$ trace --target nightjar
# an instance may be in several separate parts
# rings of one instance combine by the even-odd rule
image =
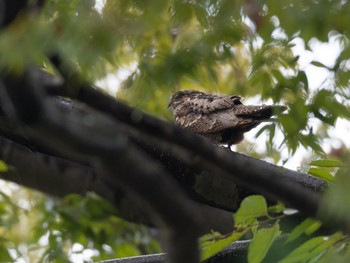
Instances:
[[[242,141],[244,137],[244,133],[249,131],[265,120],[268,120],[272,116],[280,113],[287,109],[285,106],[275,105],[263,105],[259,106],[243,105],[240,96],[235,96],[219,94],[211,94],[193,90],[184,90],[174,93],[170,99],[168,107],[173,113],[175,124],[204,136],[217,143],[230,145],[236,144]]]

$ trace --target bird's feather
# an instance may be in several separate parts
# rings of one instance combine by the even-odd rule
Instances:
[[[192,108],[192,110],[198,113],[201,113],[206,114],[222,110],[231,108],[237,103],[241,104],[240,99],[242,99],[238,96],[232,96],[216,94],[211,94],[211,97],[207,94],[201,92],[201,93],[197,94],[191,98],[188,99],[184,101],[184,103],[187,107]]]
[[[180,126],[205,136],[210,139],[220,143],[226,143],[230,144],[237,143],[243,139],[243,134],[255,127],[262,121],[269,119],[272,115],[279,114],[287,108],[283,106],[265,105],[257,106],[243,105],[240,96],[235,96],[216,94],[212,94],[191,90],[183,90],[175,93],[171,98],[168,106],[173,112],[175,123]]]

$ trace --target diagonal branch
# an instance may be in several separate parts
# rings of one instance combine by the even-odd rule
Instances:
[[[195,167],[191,164],[188,165],[184,162],[179,158],[167,151],[162,150],[161,147],[157,147],[157,143],[152,144],[148,137],[143,135],[135,137],[129,131],[128,139],[142,149],[149,157],[158,162],[188,191],[195,200],[217,207],[232,211],[237,210],[241,200],[250,194],[257,193],[246,188],[236,184],[232,179],[220,176],[216,176],[216,171],[212,171],[199,167]],[[87,107],[83,104],[60,98],[54,98],[51,102],[64,112],[68,113],[72,118],[93,120],[95,128],[97,126],[96,134],[105,137],[113,136],[115,131],[121,128],[122,124],[118,123],[100,112]],[[33,146],[34,142],[27,140],[25,136],[15,124],[11,125],[10,121],[6,119],[2,119],[0,127],[0,133],[9,138],[25,145],[38,151],[49,154],[54,154],[51,150],[44,146]],[[291,177],[289,178],[315,191],[321,191],[325,182],[302,173],[286,170],[287,171],[279,176]],[[47,83],[40,77],[40,82]],[[68,156],[60,156],[64,159]]]
[[[30,136],[40,144],[47,144],[54,150],[64,154],[79,162],[87,162],[93,167],[103,170],[118,182],[132,192],[137,201],[143,204],[144,209],[158,226],[164,229],[169,243],[168,252],[169,262],[198,262],[197,238],[200,224],[200,210],[197,205],[187,199],[182,190],[160,166],[153,163],[147,158],[133,145],[128,143],[122,132],[117,130],[113,137],[91,137],[96,134],[91,133],[89,128],[92,124],[82,120],[72,120],[68,115],[58,111],[49,104],[42,92],[40,84],[34,83],[29,70],[22,76],[4,76],[4,82],[7,87],[1,94],[2,103],[8,103],[7,108],[8,114],[17,118],[27,125]]]
[[[61,95],[68,96],[83,102],[92,107],[112,117],[117,121],[125,124],[130,128],[130,132],[134,132],[140,136],[147,136],[152,138],[152,143],[156,143],[162,150],[170,152],[190,165],[211,171],[217,176],[223,176],[227,179],[244,186],[254,191],[262,194],[275,200],[280,200],[292,207],[296,208],[308,216],[316,216],[320,199],[320,195],[297,182],[303,177],[308,178],[304,181],[307,185],[312,180],[308,176],[280,167],[275,166],[263,161],[254,159],[235,152],[230,152],[224,149],[218,147],[214,147],[210,142],[200,136],[184,130],[171,124],[153,117],[129,106],[107,95],[100,92],[92,86],[86,85],[82,85],[78,87],[74,87],[63,85],[60,87],[56,86],[49,88],[53,93]]]
[[[116,185],[113,179],[108,177],[108,173],[103,175],[104,171],[93,169],[90,167],[50,155],[32,151],[22,145],[0,137],[0,159],[5,161],[10,168],[7,172],[2,172],[0,176],[2,179],[35,189],[55,197],[64,197],[65,195],[75,193],[83,195],[89,192],[94,192],[108,200],[117,207],[120,216],[132,222],[141,223],[148,225],[152,225],[149,217],[140,211],[141,209],[136,207],[129,194],[120,184]],[[200,230],[201,234],[206,234],[212,230],[227,233],[233,230],[233,218],[231,213],[208,206],[204,205],[201,208],[201,216],[206,219],[203,226]],[[1,127],[4,122],[0,122]]]

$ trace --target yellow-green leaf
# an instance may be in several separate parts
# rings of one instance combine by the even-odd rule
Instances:
[[[292,230],[287,239],[286,242],[288,242],[292,241],[296,239],[304,233],[306,234],[310,234],[314,231],[318,229],[321,225],[321,223],[317,220],[310,218],[308,218],[306,219]]]
[[[326,66],[322,63],[318,61],[312,61],[311,64],[317,67],[327,68],[327,66]]]
[[[311,161],[309,164],[314,166],[325,167],[344,167],[344,164],[342,162],[335,160],[313,160],[315,161]]]
[[[239,232],[235,232],[226,238],[215,241],[214,241],[211,243],[205,242],[206,245],[204,246],[200,246],[202,247],[201,252],[201,261],[203,261],[207,259],[221,251],[223,249],[231,244],[241,238],[241,237],[245,232],[246,231],[243,231]]]
[[[314,257],[318,256],[319,254],[323,253],[330,247],[342,238],[343,238],[343,235],[339,233],[336,233],[329,237],[324,237],[322,236],[313,238],[307,241],[293,251],[278,263],[289,263],[302,262],[306,262]]]
[[[258,217],[265,216],[267,215],[267,206],[266,201],[264,197],[259,195],[253,195],[245,198],[241,203],[240,207],[236,213],[235,216],[235,225],[244,224],[242,223],[247,223],[249,224],[253,220]]]
[[[13,262],[14,259],[11,256],[8,250],[9,250],[9,249],[1,244],[0,249],[0,262]]]
[[[308,173],[317,177],[325,180],[329,182],[333,182],[335,181],[335,177],[330,173],[324,169],[316,168],[313,167],[308,170]]]
[[[267,228],[259,229],[256,234],[249,246],[248,253],[248,263],[258,263],[262,262],[262,261],[266,255],[269,249],[275,240],[281,233],[279,229],[279,225],[277,222],[273,227],[269,228]]]
[[[4,161],[0,160],[0,172],[7,172],[8,170],[8,166]]]

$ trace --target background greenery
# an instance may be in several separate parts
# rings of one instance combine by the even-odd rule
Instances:
[[[302,169],[331,182],[336,181],[334,174],[340,174],[343,188],[331,192],[328,201],[336,200],[334,211],[345,213],[349,193],[345,188],[349,183],[344,177],[347,173],[343,164],[348,162],[348,149],[344,147],[327,153],[321,148],[339,118],[349,119],[349,87],[350,69],[349,22],[350,4],[347,0],[268,1],[196,0],[159,0],[139,1],[106,0],[102,10],[95,10],[95,1],[73,0],[48,0],[41,13],[21,14],[11,26],[0,32],[0,67],[20,72],[30,60],[51,72],[56,73],[46,56],[59,48],[64,62],[77,69],[82,78],[95,82],[126,68],[131,73],[120,85],[116,95],[130,104],[162,118],[171,119],[167,106],[169,96],[177,89],[191,89],[241,95],[247,99],[253,97],[289,106],[288,114],[282,116],[277,124],[262,125],[254,132],[268,134],[265,152],[256,153],[247,141],[237,148],[241,151],[260,158],[268,158],[277,163],[281,158],[281,149],[288,149],[289,155],[284,161],[292,157],[301,146],[313,150],[312,160],[336,158],[337,162],[318,161],[306,163]],[[77,259],[79,254],[89,262],[88,250],[94,255],[94,260],[142,254],[159,251],[159,247],[149,234],[149,230],[126,222],[117,217],[117,211],[94,194],[86,197],[70,196],[62,200],[45,196],[27,189],[1,182],[0,205],[0,261],[35,262],[39,260],[61,262]],[[279,230],[279,217],[275,218],[274,213],[282,211],[284,206],[268,208],[262,197],[252,197],[235,216],[238,223],[245,222],[240,231],[230,235],[211,234],[203,239],[204,257],[227,243],[239,238],[248,231],[253,232],[255,237],[248,256],[249,262],[260,262],[267,252],[272,241],[283,233]],[[329,71],[332,77],[315,90],[310,90],[308,80],[291,49],[295,39],[301,39],[308,51],[313,41],[328,42],[331,38],[342,48],[333,66],[325,65],[318,61],[312,61],[313,65]],[[326,261],[334,258],[345,261],[350,253],[347,236],[336,233],[327,238],[317,237],[307,240],[299,250],[291,252],[286,262]],[[302,235],[309,235],[319,228],[319,223],[309,219],[296,228],[290,238],[297,238]],[[282,131],[283,141],[280,146],[275,144],[276,129]],[[270,228],[258,228],[260,220],[271,223]],[[252,209],[255,213],[244,214],[245,209]],[[318,125],[313,125],[316,118]]]

